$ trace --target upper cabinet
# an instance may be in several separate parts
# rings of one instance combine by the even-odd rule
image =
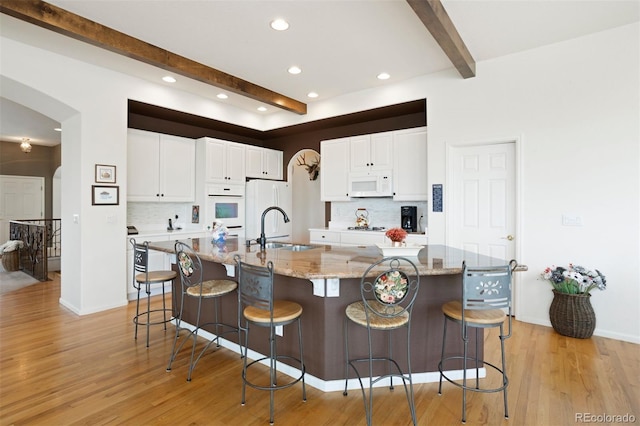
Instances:
[[[321,201],[349,201],[348,186],[348,177],[350,161],[350,151],[349,138],[343,138],[333,140],[321,141],[320,147],[322,163],[320,172],[321,188]]]
[[[205,137],[197,141],[204,141],[204,146],[206,163],[204,167],[206,181],[220,183],[233,183],[244,184],[246,175],[245,170],[245,145],[233,142]]]
[[[279,180],[283,179],[283,152],[281,151],[265,148],[253,146],[246,146],[246,177]]]
[[[195,141],[191,139],[128,128],[127,159],[127,201],[156,202],[193,202],[195,195]]]
[[[386,132],[375,134],[358,136],[349,138],[350,152],[350,170],[356,172],[368,172],[374,170],[390,170],[393,166],[393,132]]]
[[[421,127],[393,132],[393,147],[394,153],[393,176],[394,200],[399,201],[427,201],[429,194],[427,180],[427,127]]]
[[[370,172],[376,170],[392,170],[393,199],[397,201],[428,201],[427,168],[427,138],[426,127],[416,128],[322,141],[321,146],[322,169],[320,173],[321,181],[321,200],[326,201],[350,201],[349,190],[349,172]]]

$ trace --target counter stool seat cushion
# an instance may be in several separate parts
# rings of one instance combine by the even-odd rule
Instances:
[[[388,306],[378,302],[370,302],[369,306],[377,312],[398,315],[386,317],[370,314],[368,324],[364,302],[359,301],[348,305],[345,312],[347,317],[356,324],[366,327],[368,326],[373,329],[384,330],[389,330],[401,327],[405,325],[409,322],[409,313],[405,310],[403,313],[403,308],[399,306]]]
[[[480,310],[472,310],[468,309],[464,311],[464,318],[465,322],[470,323],[486,325],[497,325],[504,322],[507,318],[506,314],[502,309]],[[445,316],[457,321],[462,321],[462,304],[460,300],[456,300],[445,303],[442,307],[442,310]]]
[[[177,276],[177,272],[170,270],[158,270],[154,271],[149,271],[148,275],[144,273],[136,274],[135,278],[138,283],[159,283],[174,280]]]
[[[208,297],[217,297],[234,291],[237,287],[237,282],[230,280],[222,280],[216,279],[212,280],[204,281],[201,288],[198,286],[187,287],[186,293],[190,296],[207,298]]]
[[[284,300],[273,300],[273,323],[276,324],[289,322],[301,316],[303,310],[302,306],[295,302]],[[269,310],[260,309],[253,306],[246,306],[243,313],[247,320],[260,324],[269,324],[271,320],[271,315]]]

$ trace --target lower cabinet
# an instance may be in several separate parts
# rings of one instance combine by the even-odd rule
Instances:
[[[362,231],[310,229],[310,244],[325,244],[337,246],[364,246],[380,244],[384,244],[388,242],[384,231]],[[426,234],[409,234],[406,239],[407,244],[414,244],[425,245],[429,242]]]
[[[341,232],[337,231],[310,230],[310,244],[321,244],[336,245],[340,245],[340,233]]]

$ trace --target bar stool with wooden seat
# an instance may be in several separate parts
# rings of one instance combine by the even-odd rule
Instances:
[[[367,424],[372,425],[373,397],[373,386],[383,380],[388,380],[390,388],[393,391],[393,378],[399,378],[403,382],[413,424],[416,425],[416,416],[411,369],[411,316],[420,285],[420,278],[417,268],[411,260],[401,257],[386,257],[369,266],[363,275],[360,284],[361,300],[346,306],[344,325],[345,347],[345,388],[343,395],[348,395],[349,366],[355,372],[361,388]],[[349,323],[365,327],[367,331],[368,352],[366,357],[349,358]],[[391,332],[402,328],[406,328],[406,371],[402,371],[399,362],[394,359]],[[374,355],[374,330],[379,337],[386,337],[386,354]],[[365,376],[368,386],[368,398],[365,389]],[[362,371],[357,367],[363,364]]]
[[[148,241],[141,243],[137,243],[135,239],[131,237],[130,242],[133,247],[133,287],[137,290],[136,309],[136,314],[133,319],[135,326],[135,332],[134,337],[137,341],[138,326],[142,325],[146,326],[146,346],[149,347],[149,331],[150,325],[164,324],[164,329],[167,329],[166,324],[173,319],[172,308],[167,308],[166,303],[165,282],[172,281],[177,277],[177,273],[172,270],[149,270],[149,254]],[[162,309],[151,309],[151,286],[160,284],[162,288]],[[145,311],[140,312],[140,294],[143,288],[147,296],[147,307]],[[151,315],[162,311],[162,320],[152,320]]]
[[[182,348],[189,339],[193,338],[187,381],[191,381],[192,373],[198,362],[213,343],[220,347],[220,338],[227,333],[238,333],[238,327],[223,322],[220,318],[220,298],[235,291],[238,284],[232,280],[223,279],[203,280],[203,274],[202,261],[195,251],[187,244],[177,241],[175,245],[176,260],[181,279],[181,291],[180,310],[176,320],[176,330],[173,348],[166,371],[171,371],[173,362]],[[189,328],[181,326],[184,319],[184,306],[186,298],[197,298],[197,307],[195,323]],[[198,356],[194,360],[199,331],[206,326],[213,326],[215,330],[215,337],[208,342],[200,351]],[[214,319],[205,323],[201,323],[202,311],[202,304],[205,299],[214,300]],[[188,334],[183,338],[180,344],[178,343],[181,330],[187,330]]]
[[[508,378],[506,370],[505,349],[505,340],[511,336],[512,309],[512,272],[517,264],[513,259],[509,264],[500,266],[476,267],[468,267],[463,261],[462,290],[462,300],[449,301],[442,306],[444,317],[444,327],[441,360],[438,366],[440,377],[438,395],[442,394],[442,378],[462,389],[462,423],[466,423],[466,390],[477,392],[488,393],[503,392],[505,418],[509,418],[507,396]],[[500,327],[501,365],[497,366],[479,357],[479,343],[483,337],[478,334],[479,329]],[[463,343],[463,354],[447,354],[445,348],[447,332],[447,325],[449,321],[460,324]],[[485,366],[499,373],[501,379],[499,385],[480,386],[480,369]],[[472,355],[468,353],[469,331],[470,327],[475,329],[475,351]],[[468,361],[473,365],[469,366],[475,369],[475,380],[470,384],[467,379],[467,372]],[[454,371],[462,368],[462,383],[453,378]],[[508,321],[508,334],[504,333],[504,321]]]
[[[302,399],[306,402],[305,371],[303,348],[301,316],[303,311],[302,306],[295,302],[286,300],[274,300],[273,282],[274,282],[273,264],[270,260],[265,267],[242,262],[240,256],[236,255],[235,259],[238,269],[238,282],[239,286],[238,303],[238,328],[245,333],[245,352],[242,376],[242,405],[245,405],[246,385],[259,390],[266,390],[270,392],[270,423],[274,424],[274,391],[294,386],[297,382],[302,382]],[[276,336],[276,327],[288,325],[297,322],[299,354],[299,358],[292,356],[277,353]],[[250,325],[269,328],[269,354],[249,362],[247,354]],[[269,383],[259,382],[259,378],[249,377],[249,369],[261,363],[267,363],[269,367]],[[299,368],[300,375],[283,379],[277,373],[276,364],[286,360],[295,368]]]

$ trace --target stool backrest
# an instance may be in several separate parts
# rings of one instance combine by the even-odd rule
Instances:
[[[137,243],[135,239],[131,237],[130,242],[133,247],[133,257],[134,279],[135,281],[135,275],[138,273],[148,273],[148,260],[149,256],[148,241],[141,243]]]
[[[511,264],[496,266],[468,267],[463,261],[463,292],[462,301],[463,309],[468,310],[483,310],[507,308],[511,311],[512,297],[512,268]]]
[[[249,264],[241,261],[239,256],[235,255],[235,259],[238,269],[239,306],[252,306],[256,308],[273,312],[273,264],[270,260],[265,267]]]
[[[177,241],[175,245],[176,260],[181,279],[183,291],[184,290],[189,287],[200,286],[202,285],[203,277],[202,263],[200,258],[194,250],[187,244]]]
[[[409,259],[402,257],[386,257],[369,266],[361,278],[361,294],[367,317],[371,314],[386,318],[392,318],[404,315],[406,311],[410,314],[418,293],[420,277],[415,264]]]

